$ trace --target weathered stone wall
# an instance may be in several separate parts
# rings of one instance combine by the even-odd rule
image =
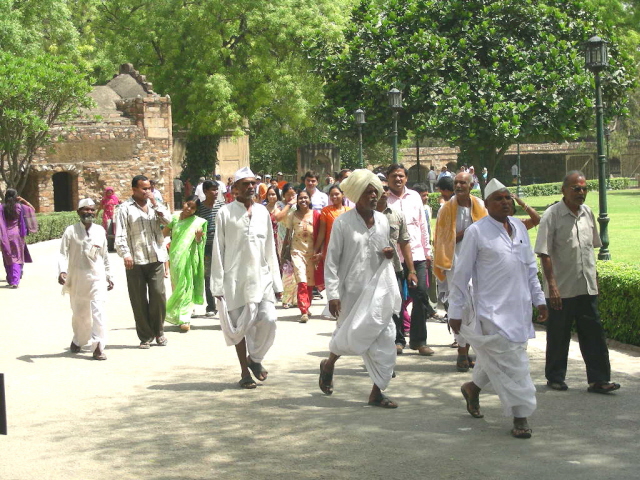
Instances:
[[[172,186],[173,170],[171,161],[172,151],[172,134],[171,103],[168,97],[148,96],[119,101],[117,106],[126,116],[119,119],[104,119],[100,121],[79,121],[72,124],[55,127],[53,136],[61,138],[48,148],[40,150],[34,159],[25,191],[25,198],[32,202],[39,212],[54,212],[54,195],[52,177],[56,172],[68,172],[72,177],[71,202],[75,206],[79,198],[91,197],[98,202],[105,186],[112,186],[119,197],[124,199],[131,195],[131,180],[134,175],[142,174],[157,181],[157,187],[168,205],[173,205],[173,191]]]

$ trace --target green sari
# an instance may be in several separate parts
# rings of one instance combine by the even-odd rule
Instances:
[[[173,292],[167,302],[166,321],[173,324],[178,325],[190,322],[191,315],[194,304],[202,305],[204,301],[203,295],[204,287],[204,248],[206,240],[207,221],[200,217],[193,215],[181,221],[178,213],[173,216],[171,221],[167,226],[171,231],[171,241],[169,254],[170,264],[170,275]],[[196,243],[195,234],[198,229],[203,229],[204,234],[201,243]]]

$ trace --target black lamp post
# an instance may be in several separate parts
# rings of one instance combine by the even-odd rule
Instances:
[[[598,222],[600,225],[600,234],[602,245],[597,256],[599,260],[608,260],[611,258],[608,248],[609,244],[608,229],[609,220],[607,213],[606,182],[606,169],[607,160],[604,151],[603,103],[602,98],[600,72],[608,66],[608,61],[607,42],[602,39],[598,36],[593,36],[586,42],[585,51],[585,59],[586,67],[590,69],[594,74],[595,79],[596,101],[596,125],[597,133],[596,137],[598,160],[599,184],[599,211]]]
[[[359,108],[354,112],[355,120],[355,124],[357,125],[359,137],[359,168],[364,168],[363,155],[362,129],[362,127],[365,123],[365,114],[363,110]]]
[[[402,110],[402,92],[395,88],[392,88],[388,93],[389,106],[392,110],[393,114],[393,130],[392,134],[393,146],[393,163],[396,164],[397,162],[397,153],[398,148],[397,143],[398,132],[397,127],[397,123],[398,113],[401,108]]]

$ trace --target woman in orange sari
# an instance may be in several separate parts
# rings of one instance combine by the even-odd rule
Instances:
[[[337,183],[331,187],[328,193],[331,204],[321,210],[319,221],[318,233],[314,245],[314,263],[318,271],[316,272],[317,284],[324,285],[324,259],[326,255],[333,224],[336,218],[351,208],[344,205],[344,195]]]

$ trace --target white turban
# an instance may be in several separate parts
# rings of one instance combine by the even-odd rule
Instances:
[[[383,186],[379,177],[368,169],[358,169],[350,173],[352,174],[340,183],[340,187],[346,197],[354,203],[357,203],[364,192],[369,185],[373,185],[376,189],[380,198],[383,190]]]
[[[498,179],[492,178],[488,183],[485,188],[484,194],[484,198],[485,200],[492,194],[497,191],[504,189],[507,187],[497,180]]]
[[[81,200],[80,199],[78,206],[78,210],[85,207],[91,206],[95,206],[95,202],[90,198],[86,198]]]
[[[247,178],[256,178],[256,175],[251,171],[249,167],[244,167],[235,172],[234,178],[234,182],[236,182],[242,179]]]

